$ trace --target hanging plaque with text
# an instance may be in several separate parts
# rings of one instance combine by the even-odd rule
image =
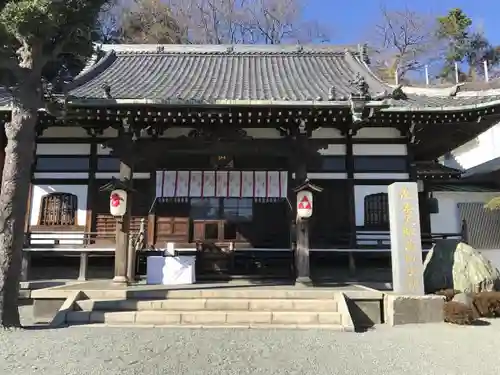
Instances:
[[[395,293],[407,295],[424,295],[423,270],[421,237],[418,192],[417,183],[411,182],[399,182],[391,184],[388,188],[391,251],[393,284],[393,289]]]

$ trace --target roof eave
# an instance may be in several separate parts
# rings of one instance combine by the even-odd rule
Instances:
[[[395,106],[391,106],[381,110],[387,112],[455,112],[475,110],[479,110],[487,108],[494,107],[500,105],[500,100],[493,100],[477,104],[470,105],[452,106],[427,107],[425,106],[414,107],[410,106],[401,106],[399,107]]]
[[[284,107],[293,106],[316,107],[337,107],[346,108],[351,106],[350,101],[328,101],[312,100],[302,101],[280,100],[229,100],[221,99],[209,101],[187,100],[167,100],[145,99],[73,99],[66,102],[68,105],[76,107],[79,106],[102,107],[120,105],[147,105],[159,107],[186,106],[213,107],[242,106],[267,107]],[[385,108],[389,104],[379,101],[370,101],[366,103],[366,107],[371,108]]]

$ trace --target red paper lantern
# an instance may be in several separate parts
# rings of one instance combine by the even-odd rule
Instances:
[[[121,201],[121,197],[117,194],[112,194],[110,198],[111,202],[111,204],[113,207],[117,207],[119,206]]]

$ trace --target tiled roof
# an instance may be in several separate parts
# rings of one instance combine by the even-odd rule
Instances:
[[[0,107],[10,105],[11,101],[11,96],[9,92],[5,89],[1,87],[0,88]]]
[[[500,247],[500,233],[498,230],[500,223],[500,212],[497,210],[489,210],[484,207],[484,203],[474,202],[469,202],[465,203],[457,203],[461,221],[466,221],[466,233],[468,241],[468,244],[477,249],[496,249]]]
[[[430,190],[434,191],[453,192],[486,192],[484,193],[491,192],[500,192],[500,188],[491,187],[489,186],[468,184],[458,183],[450,183],[448,184],[434,184],[430,185]]]
[[[462,175],[462,171],[449,167],[443,165],[437,162],[432,161],[430,162],[416,162],[417,175],[425,178],[427,176],[442,176],[458,178]]]
[[[487,83],[486,81],[464,82],[459,84],[461,92],[473,91],[477,91],[496,90],[500,89],[500,78],[490,79]],[[417,85],[409,85],[408,87],[422,88],[440,90],[450,89],[458,85],[450,83],[445,83],[441,84],[432,84],[427,86]]]
[[[374,95],[390,88],[368,72],[358,52],[339,47],[331,46],[298,47],[294,46],[261,46],[167,45],[160,48],[153,46],[116,46],[98,63],[78,78],[75,83],[78,87],[70,91],[71,95],[81,98],[103,98],[102,84],[111,85],[111,93],[113,97],[123,99],[155,99],[159,100],[174,99],[201,101],[226,100],[279,100],[302,101],[322,100],[328,101],[330,96],[347,99],[353,91],[350,83],[358,72],[363,72],[370,89],[370,94]]]
[[[99,54],[91,59],[86,67],[68,88],[69,102],[109,99],[103,87],[108,86],[111,99],[155,103],[222,104],[252,104],[247,101],[267,103],[314,104],[349,106],[349,95],[359,93],[359,86],[354,83],[361,78],[368,87],[368,97],[379,104],[387,105],[389,111],[468,110],[483,106],[500,105],[500,90],[473,91],[465,90],[460,87],[440,88],[402,87],[406,97],[398,97],[390,95],[395,89],[376,77],[366,63],[366,53],[363,48],[325,45],[307,45],[303,46],[279,45],[103,45]],[[10,95],[0,88],[0,108],[10,103]]]
[[[392,88],[373,74],[365,62],[363,50],[334,46],[269,46],[247,45],[226,46],[216,45],[110,45],[104,47],[105,55],[76,79],[69,94],[76,99],[104,99],[103,85],[109,85],[112,97],[116,99],[145,99],[161,101],[189,101],[201,103],[236,100],[314,102],[346,102],[350,95],[356,91],[352,84],[357,75],[363,77],[369,88],[369,94],[373,97],[392,92]],[[388,100],[391,106],[419,108],[425,107],[476,106],[487,102],[500,101],[500,95],[482,95],[463,97],[452,94],[447,90],[439,95],[411,94],[404,100]]]

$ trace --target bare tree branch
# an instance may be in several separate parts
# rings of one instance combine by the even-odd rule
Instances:
[[[165,0],[181,28],[187,31],[188,37],[193,43],[210,44],[266,43],[273,44],[288,42],[296,42],[325,41],[327,33],[325,27],[320,27],[315,23],[306,21],[303,17],[304,1],[300,0]]]
[[[374,58],[378,70],[383,74],[385,79],[393,79],[397,72],[399,79],[403,79],[410,73],[423,70],[424,66],[430,64],[441,55],[437,52],[441,47],[435,36],[436,26],[435,17],[414,11],[407,7],[397,10],[391,10],[382,4],[380,11],[380,20],[375,24],[370,32],[372,36],[369,41],[376,51]]]

